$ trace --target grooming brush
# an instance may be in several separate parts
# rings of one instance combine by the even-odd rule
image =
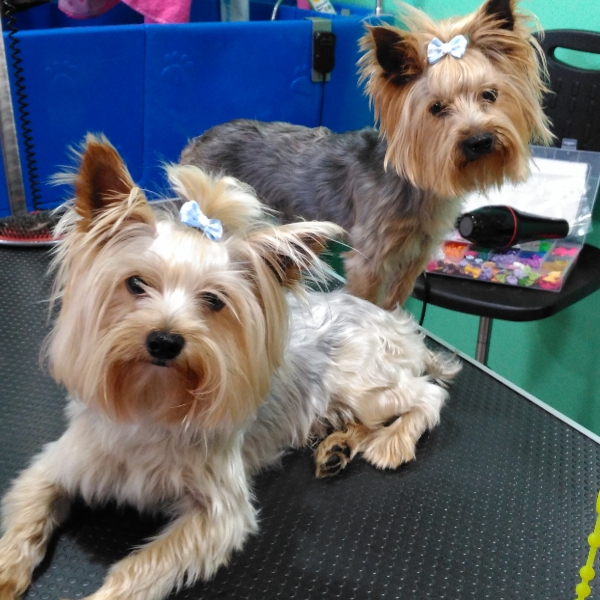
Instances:
[[[63,210],[42,210],[23,215],[6,217],[0,220],[0,245],[30,246],[53,245],[59,241],[53,234],[53,229],[58,222],[62,214]]]

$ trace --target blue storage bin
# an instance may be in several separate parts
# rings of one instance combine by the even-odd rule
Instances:
[[[318,126],[322,103],[323,124],[338,132],[373,124],[373,114],[358,82],[356,63],[359,57],[358,40],[364,32],[365,21],[372,19],[368,10],[349,6],[350,16],[330,16],[337,39],[335,67],[327,84],[312,82],[312,22],[306,18],[327,16],[283,4],[279,7],[276,21],[270,21],[274,2],[251,2],[250,23],[219,23],[219,0],[198,0],[192,5],[191,23],[180,25],[144,25],[141,15],[121,4],[97,18],[81,21],[68,18],[53,4],[45,4],[16,15],[29,116],[41,195],[40,208],[51,208],[65,200],[66,189],[51,185],[50,177],[73,162],[68,147],[77,146],[88,131],[104,133],[123,155],[135,180],[144,188],[159,194],[166,185],[161,167],[165,162],[176,161],[187,141],[213,125],[236,118],[251,118],[268,121],[281,120],[308,126]],[[10,213],[3,169],[0,175],[0,217]],[[11,75],[15,119],[19,120],[8,34],[5,27],[5,43]],[[29,210],[33,209],[20,129],[17,125]]]

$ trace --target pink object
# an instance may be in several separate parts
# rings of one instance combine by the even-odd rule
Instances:
[[[159,23],[165,24],[170,23],[188,23],[190,18],[191,0],[123,0],[123,2],[144,16],[144,22],[148,24]],[[84,19],[96,17],[114,7],[120,0],[59,0],[58,8],[68,16],[75,19]]]
[[[165,24],[170,23],[188,23],[190,18],[191,0],[123,0],[125,4],[129,5],[131,8],[144,15],[146,24],[159,23]]]
[[[96,17],[102,14],[115,6],[120,0],[58,0],[58,8],[69,17],[75,19],[86,19]]]
[[[570,248],[558,247],[554,250],[553,254],[560,256],[575,256],[579,252],[579,248]]]
[[[297,8],[298,8],[306,10],[312,10],[308,2],[308,0],[297,0]]]

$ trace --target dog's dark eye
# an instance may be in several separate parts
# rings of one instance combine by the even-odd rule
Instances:
[[[443,112],[444,108],[444,105],[439,101],[436,102],[430,106],[429,111],[432,115],[436,116]]]
[[[486,101],[491,103],[495,102],[498,96],[498,91],[495,89],[488,89],[490,90],[485,90],[482,94],[482,98]]]
[[[146,282],[140,277],[136,275],[128,278],[125,283],[128,291],[133,295],[142,295],[146,293],[145,286],[147,286]]]
[[[208,306],[211,311],[217,312],[224,308],[225,304],[224,300],[216,294],[209,292],[204,292],[201,297],[202,301]]]

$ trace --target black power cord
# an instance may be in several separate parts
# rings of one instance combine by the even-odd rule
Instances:
[[[325,87],[327,75],[332,71],[335,65],[335,52],[336,36],[333,32],[317,31],[313,37],[313,70],[322,75],[321,84],[321,96],[320,100],[318,125],[322,126],[323,122],[325,91]]]
[[[426,310],[429,299],[430,289],[430,281],[426,271],[423,272],[424,285],[422,305],[421,315],[419,321],[419,326],[422,326],[425,318]]]

